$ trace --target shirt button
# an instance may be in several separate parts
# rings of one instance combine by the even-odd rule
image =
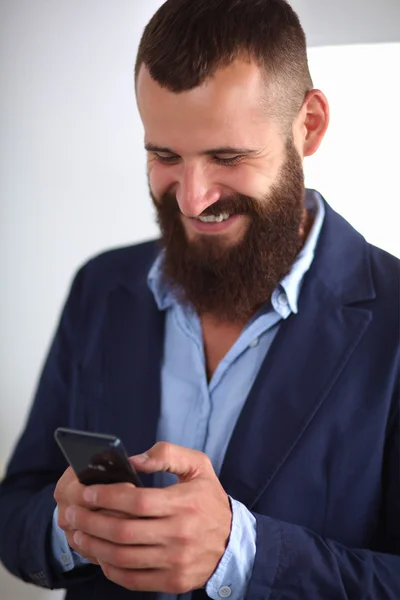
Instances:
[[[222,598],[228,598],[232,593],[232,591],[230,587],[228,586],[222,586],[218,591],[218,595]]]
[[[281,306],[286,306],[288,303],[288,301],[285,293],[280,293],[277,299],[279,304],[283,305]]]
[[[67,554],[63,553],[61,557],[61,561],[63,565],[67,565],[70,564],[70,560]]]
[[[250,348],[253,348],[258,346],[260,341],[259,338],[255,338],[249,345]]]

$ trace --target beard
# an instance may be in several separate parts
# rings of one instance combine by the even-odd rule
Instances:
[[[247,216],[248,224],[246,231],[239,241],[231,242],[223,235],[199,235],[189,241],[181,219],[181,214],[175,195],[168,191],[158,200],[151,194],[157,213],[157,219],[162,233],[161,242],[164,253],[161,275],[162,281],[172,290],[179,301],[192,307],[200,317],[205,313],[222,322],[245,323],[265,304],[269,302],[274,290],[284,276],[288,274],[301,247],[300,229],[305,209],[304,205],[305,189],[302,162],[291,138],[286,145],[286,159],[281,168],[277,182],[261,200],[238,194],[228,196],[217,201],[203,212],[202,216],[225,214]]]

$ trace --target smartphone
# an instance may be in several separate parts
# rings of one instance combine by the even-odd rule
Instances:
[[[80,481],[83,485],[103,484],[129,482],[138,487],[143,487],[137,472],[131,464],[121,441],[113,435],[101,434],[65,428],[57,428],[54,434],[55,440]]]

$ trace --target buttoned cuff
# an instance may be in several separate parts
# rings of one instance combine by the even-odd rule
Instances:
[[[231,532],[228,545],[215,572],[206,585],[206,594],[214,600],[221,600],[221,598],[230,598],[230,600],[244,600],[252,573],[256,551],[256,519],[248,509],[241,503],[229,497],[232,510],[232,523]]]
[[[53,564],[58,573],[61,574],[71,570],[77,567],[84,566],[90,564],[86,559],[82,557],[74,550],[69,545],[65,534],[58,524],[58,507],[56,506],[53,515],[51,537],[51,543],[53,558]]]

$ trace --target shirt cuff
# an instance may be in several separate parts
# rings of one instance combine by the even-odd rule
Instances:
[[[65,534],[58,524],[58,506],[56,506],[53,515],[51,537],[51,542],[53,565],[57,572],[61,574],[78,567],[87,565],[91,563],[82,557],[74,550],[69,545]]]
[[[228,597],[232,600],[243,600],[246,595],[253,568],[256,551],[256,519],[248,509],[241,503],[229,497],[232,510],[232,523],[231,532],[228,545],[215,572],[206,585],[206,594],[214,600]]]

